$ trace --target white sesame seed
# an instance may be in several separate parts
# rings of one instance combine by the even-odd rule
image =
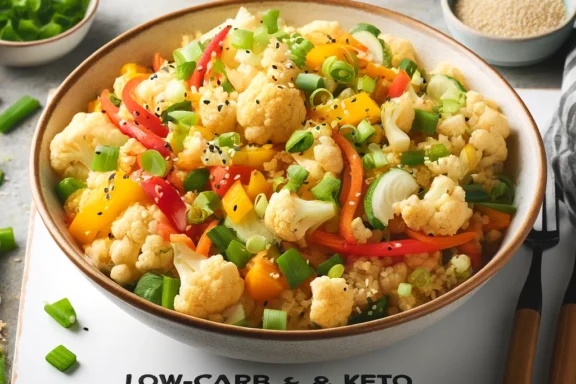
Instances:
[[[349,205],[354,206],[356,203],[353,201],[349,201]]]
[[[361,193],[359,192],[355,194],[355,197],[360,197],[361,195]]]

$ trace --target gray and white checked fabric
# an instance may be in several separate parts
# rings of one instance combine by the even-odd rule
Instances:
[[[565,64],[564,71],[560,103],[558,108],[553,117],[551,125],[544,137],[545,146],[548,158],[551,163],[555,179],[562,191],[564,196],[564,200],[569,210],[571,222],[576,225],[576,44],[567,57]]]

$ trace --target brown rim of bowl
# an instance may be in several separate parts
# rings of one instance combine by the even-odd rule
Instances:
[[[56,103],[91,65],[94,61],[104,56],[114,47],[157,24],[194,11],[201,11],[228,5],[248,5],[252,3],[274,3],[274,0],[226,0],[197,6],[173,12],[150,21],[128,31],[116,38],[94,53],[67,77],[47,106],[41,117],[33,141],[31,156],[31,173],[32,194],[38,210],[51,235],[70,260],[95,283],[116,297],[142,311],[175,322],[209,331],[242,337],[288,341],[321,339],[356,335],[388,328],[423,317],[463,297],[482,284],[507,262],[521,245],[536,219],[544,194],[544,182],[546,178],[546,163],[542,140],[538,140],[537,155],[542,166],[535,176],[539,179],[535,200],[531,202],[527,219],[520,230],[506,247],[500,249],[490,262],[470,279],[454,289],[436,299],[410,310],[375,321],[331,329],[291,331],[277,331],[238,327],[214,322],[182,314],[151,303],[139,297],[118,285],[91,265],[84,256],[76,251],[76,246],[68,242],[58,230],[50,214],[40,189],[39,156],[40,143],[48,122],[55,108]],[[486,70],[501,79],[514,96],[532,122],[531,127],[533,134],[540,139],[540,134],[530,113],[520,98],[506,80],[478,56],[451,38],[435,29],[409,17],[390,10],[371,5],[345,0],[297,0],[293,2],[328,4],[334,6],[359,9],[368,12],[395,18],[431,34],[461,49],[462,53],[483,63]]]
[[[90,6],[91,8],[87,14],[78,23],[68,30],[62,33],[47,39],[37,40],[25,42],[17,42],[4,40],[0,40],[0,47],[30,47],[50,43],[56,41],[72,34],[77,30],[83,26],[87,22],[94,17],[95,14],[99,5],[99,0],[90,0]]]

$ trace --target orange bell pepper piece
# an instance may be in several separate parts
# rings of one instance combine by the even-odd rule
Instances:
[[[483,226],[483,230],[486,232],[492,230],[500,230],[508,228],[510,225],[512,216],[510,214],[498,211],[491,208],[481,206],[477,205],[475,209],[485,215],[489,217],[489,223]]]
[[[368,51],[368,48],[356,39],[349,33],[344,33],[336,38],[337,43],[349,45],[361,51],[366,52]]]
[[[257,261],[248,272],[245,278],[245,289],[249,296],[256,300],[263,301],[274,299],[282,293],[288,286],[288,285],[281,273],[280,269],[266,258],[262,258]]]
[[[476,238],[476,232],[465,232],[461,233],[451,236],[429,236],[421,232],[413,230],[407,227],[406,227],[404,232],[410,237],[414,239],[418,240],[424,243],[437,245],[442,246],[443,249],[452,247],[457,246],[472,240]]]
[[[328,57],[335,56],[340,60],[353,64],[353,60],[350,53],[356,54],[358,49],[351,45],[336,43],[332,43],[330,44],[325,44],[317,45],[309,51],[306,57],[306,64],[311,68],[317,71],[320,69],[323,63]],[[359,68],[364,68],[369,64],[365,59],[357,58]]]
[[[246,192],[240,180],[236,180],[226,193],[222,199],[222,206],[227,215],[232,221],[234,223],[239,223],[249,212],[253,210],[253,205],[252,201]]]
[[[264,170],[264,163],[271,161],[277,152],[271,144],[266,144],[261,147],[256,149],[250,150],[246,147],[242,148],[238,151],[234,152],[232,159],[232,163],[235,165],[243,165],[252,168],[260,170]]]
[[[480,269],[482,265],[482,249],[480,243],[475,239],[468,242],[462,244],[457,247],[459,251],[469,256],[471,261],[472,268],[476,271]]]
[[[209,255],[210,249],[212,245],[212,242],[208,235],[208,232],[218,225],[218,221],[214,219],[208,226],[198,241],[198,244],[196,250],[199,254],[203,255],[208,257]]]
[[[376,102],[365,91],[343,100],[336,99],[332,102],[317,107],[310,112],[311,119],[323,120],[330,124],[334,120],[340,125],[352,124],[356,126],[363,120],[367,118],[371,123],[377,123],[380,119],[380,108]]]
[[[380,77],[390,81],[392,81],[396,78],[397,74],[396,72],[384,66],[370,62],[366,65],[365,71],[367,75],[374,78],[376,77]]]

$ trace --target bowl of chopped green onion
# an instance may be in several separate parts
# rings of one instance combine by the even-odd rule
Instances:
[[[42,65],[57,59],[67,54],[81,42],[92,24],[99,0],[0,0],[0,65],[20,67]]]

